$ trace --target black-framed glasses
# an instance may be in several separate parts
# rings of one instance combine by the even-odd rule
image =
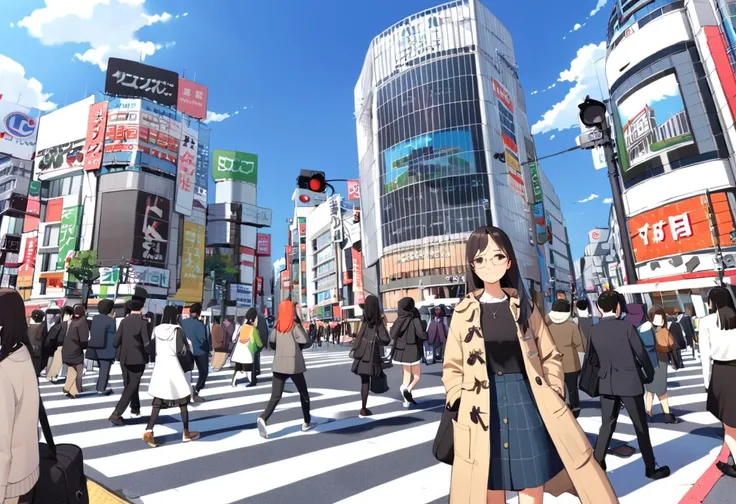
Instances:
[[[490,257],[483,256],[479,256],[472,260],[473,266],[477,269],[486,267],[492,264],[492,265],[499,266],[506,265],[508,261],[508,256],[504,254],[499,252]]]

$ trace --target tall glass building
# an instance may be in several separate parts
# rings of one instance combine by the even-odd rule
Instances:
[[[527,119],[523,93],[517,74],[511,35],[495,16],[477,0],[458,0],[409,16],[377,36],[371,43],[354,93],[360,172],[365,291],[382,295],[385,310],[395,309],[398,299],[409,295],[417,300],[457,298],[465,294],[465,241],[474,228],[491,223],[504,229],[511,237],[523,277],[534,291],[539,291],[540,274],[530,212],[531,186],[527,163],[536,157]]]

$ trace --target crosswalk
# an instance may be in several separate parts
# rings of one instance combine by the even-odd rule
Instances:
[[[440,365],[424,367],[425,376],[414,395],[419,405],[405,409],[397,392],[400,369],[388,369],[391,390],[387,394],[368,398],[373,417],[360,418],[359,380],[349,371],[352,361],[345,350],[305,352],[312,416],[318,427],[305,433],[300,430],[302,419],[298,395],[290,383],[269,424],[269,439],[260,438],[254,424],[270,397],[272,355],[264,354],[257,387],[231,386],[232,369],[211,373],[202,394],[206,401],[190,408],[190,429],[203,434],[199,441],[181,444],[181,426],[178,408],[163,411],[154,434],[162,445],[152,450],[141,440],[150,412],[151,399],[146,392],[153,368],[146,369],[141,388],[141,418],[131,419],[126,415],[126,426],[113,428],[107,420],[119,398],[122,382],[119,366],[114,366],[110,384],[116,393],[107,397],[85,392],[73,401],[64,397],[59,386],[40,380],[41,392],[57,442],[79,445],[84,451],[87,474],[138,503],[280,503],[284,502],[347,503],[399,502],[421,504],[447,502],[451,467],[437,462],[431,455],[431,445],[437,430],[444,400]],[[649,426],[658,463],[670,465],[673,475],[657,483],[647,480],[638,453],[626,459],[608,456],[609,477],[623,503],[637,503],[656,498],[660,504],[677,503],[717,455],[721,445],[718,421],[705,411],[705,394],[698,360],[687,355],[685,369],[669,373],[670,403],[681,422],[674,425],[664,424],[656,413]],[[579,423],[588,434],[596,435],[601,424],[596,400],[585,397]],[[630,420],[622,410],[615,439],[637,447]],[[84,390],[94,390],[97,371],[84,375]],[[544,502],[577,503],[577,498],[562,496]],[[517,497],[511,494],[507,503],[517,503]]]

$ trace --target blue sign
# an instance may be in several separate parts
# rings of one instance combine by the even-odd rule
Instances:
[[[548,233],[547,224],[544,211],[543,203],[539,202],[541,203],[536,203],[533,207],[534,215],[536,236],[537,244],[541,245],[548,242]]]
[[[36,121],[22,112],[12,112],[6,116],[4,123],[6,131],[16,138],[26,138],[32,136],[36,129]]]

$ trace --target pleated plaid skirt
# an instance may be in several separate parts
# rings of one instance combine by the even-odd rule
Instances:
[[[520,373],[489,376],[490,405],[490,434],[491,454],[488,489],[514,491],[541,486],[558,474],[564,466],[545,427],[533,396],[530,384],[526,376]]]

